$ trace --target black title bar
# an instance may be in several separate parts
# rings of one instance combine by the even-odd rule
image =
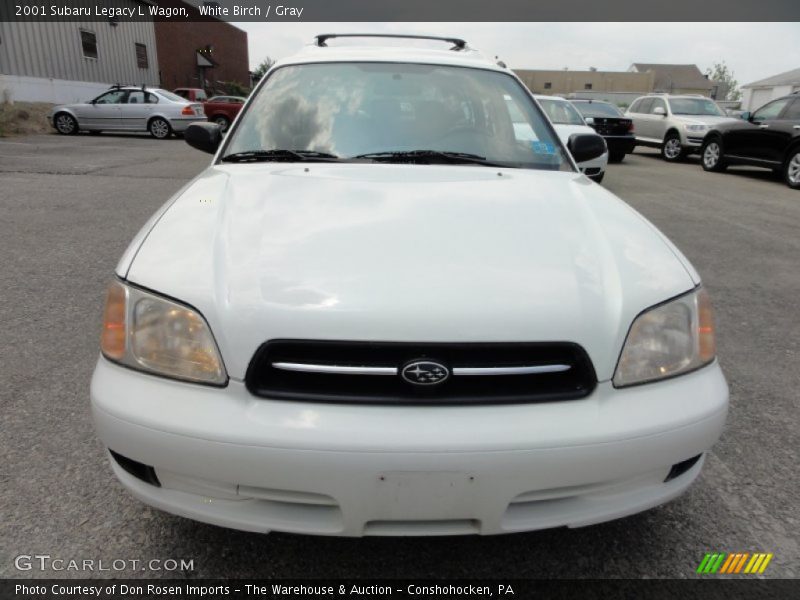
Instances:
[[[800,22],[800,0],[561,0],[557,1],[515,0],[298,0],[282,3],[269,0],[225,0],[184,2],[180,0],[1,0],[0,5],[0,22],[138,20],[200,21],[217,19],[233,22],[472,22],[575,22],[581,21],[624,22]]]

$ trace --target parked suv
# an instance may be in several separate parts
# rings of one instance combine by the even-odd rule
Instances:
[[[259,532],[276,531],[345,536],[491,534],[597,523],[642,511],[678,496],[695,480],[726,419],[728,390],[716,357],[710,298],[691,264],[657,229],[618,197],[585,179],[576,165],[604,154],[606,145],[597,134],[572,134],[564,145],[543,110],[512,71],[475,53],[461,39],[441,39],[453,48],[329,44],[335,35],[318,36],[316,45],[271,67],[225,137],[215,122],[194,123],[185,134],[187,143],[215,155],[208,168],[170,199],[142,229],[118,263],[107,293],[99,359],[90,385],[93,419],[115,475],[134,496],[163,510],[218,525]],[[523,115],[526,129],[514,127],[509,102]]]
[[[727,116],[713,100],[699,95],[650,95],[634,100],[626,114],[633,122],[637,145],[659,147],[663,158],[672,162],[680,160],[690,153],[699,152],[704,138],[709,129],[721,123],[737,120]]]
[[[721,171],[730,165],[748,165],[770,169],[782,175],[785,182],[793,189],[800,189],[800,91],[772,101],[752,113],[743,113],[743,120],[720,124],[711,129],[705,139],[702,152],[702,167],[708,171]]]
[[[114,86],[101,95],[87,102],[55,106],[48,115],[49,124],[60,134],[69,135],[84,131],[99,133],[103,131],[137,131],[148,132],[157,139],[167,139],[172,133],[181,134],[192,122],[206,118],[202,104],[189,102],[183,98],[163,89],[131,86]]]

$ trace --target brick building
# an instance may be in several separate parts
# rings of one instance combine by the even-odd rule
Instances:
[[[192,15],[189,21],[155,21],[155,33],[160,81],[161,86],[167,89],[179,87],[201,87],[210,91],[222,87],[216,82],[236,82],[246,87],[250,85],[247,33],[228,23],[217,19],[200,17],[196,8],[179,0],[158,0],[159,6],[183,6]]]

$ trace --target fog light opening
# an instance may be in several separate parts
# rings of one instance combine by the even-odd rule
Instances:
[[[698,462],[702,455],[703,454],[698,455],[673,465],[670,470],[664,481],[666,483],[682,475],[688,471]]]
[[[121,455],[109,449],[110,454],[121,468],[131,475],[144,482],[157,487],[162,487],[153,467],[136,461]]]

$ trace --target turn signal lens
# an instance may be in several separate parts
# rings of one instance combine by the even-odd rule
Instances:
[[[700,360],[705,363],[712,360],[716,354],[715,329],[713,311],[709,295],[703,288],[697,293],[698,313],[698,333],[699,355]]]
[[[712,361],[715,357],[715,336],[712,311],[708,294],[701,288],[673,300],[649,309],[638,316],[633,323],[624,344],[613,380],[615,388],[653,381],[692,371]]]
[[[114,281],[108,287],[103,317],[103,328],[101,336],[101,349],[103,354],[110,359],[120,360],[124,357],[126,349],[126,328],[127,294],[126,288],[121,283]]]

